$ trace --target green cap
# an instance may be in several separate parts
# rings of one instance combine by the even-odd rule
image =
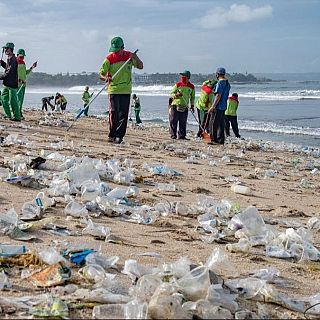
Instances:
[[[25,51],[24,49],[20,49],[17,51],[17,55],[20,56],[26,56]]]
[[[111,41],[111,46],[109,50],[109,52],[116,52],[120,50],[124,45],[123,39],[120,37],[114,37]]]
[[[180,75],[187,77],[189,80],[191,76],[191,75],[190,71],[186,70],[185,71],[180,73]]]
[[[14,50],[14,44],[10,42],[7,42],[9,43],[5,43],[7,44],[1,48],[9,48],[13,50]]]

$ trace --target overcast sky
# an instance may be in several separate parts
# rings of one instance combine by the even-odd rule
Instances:
[[[194,73],[211,73],[219,66],[225,66],[228,72],[320,72],[320,0],[222,0],[83,0],[0,0],[0,39],[1,43],[14,42],[17,48],[25,48],[27,65],[38,59],[38,71],[51,73],[66,72],[98,71],[101,64],[108,51],[111,38],[118,35],[124,38],[126,49],[133,51],[139,47],[139,54],[145,65],[144,72],[177,72],[187,69]]]

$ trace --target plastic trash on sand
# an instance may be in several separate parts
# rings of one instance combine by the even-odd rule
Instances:
[[[40,308],[33,308],[31,312],[32,315],[36,317],[47,318],[45,317],[52,318],[58,318],[67,319],[69,315],[69,311],[68,306],[66,302],[58,298],[54,298],[50,297],[48,302],[47,302],[45,306],[43,306]]]
[[[82,230],[82,234],[88,234],[93,236],[96,238],[102,239],[104,240],[110,235],[111,231],[111,229],[102,225],[100,225],[95,223],[90,219],[86,220],[83,221],[86,223],[86,227]]]
[[[109,257],[105,256],[98,252],[94,252],[86,256],[85,260],[87,265],[91,264],[95,264],[100,266],[106,270],[115,266],[119,259],[119,257],[117,256],[111,256]]]
[[[277,175],[277,171],[270,169],[269,169],[265,171],[264,178],[275,178]]]
[[[41,208],[44,210],[55,205],[55,201],[47,196],[45,192],[39,192],[36,197],[36,201],[38,198],[41,202]]]
[[[161,175],[174,176],[178,176],[182,175],[182,174],[175,170],[170,168],[165,165],[161,165],[161,164],[153,166],[148,165],[150,164],[144,163],[142,168],[150,172],[155,175]]]
[[[178,280],[177,279],[177,284],[180,290],[188,300],[194,301],[205,298],[208,289],[210,285],[209,268],[201,266],[192,270],[187,274]]]
[[[70,201],[67,205],[64,210],[65,214],[68,215],[75,217],[84,217],[88,216],[88,211],[86,208],[86,207],[75,201]]]
[[[10,257],[18,255],[23,254],[26,252],[26,247],[23,245],[16,245],[4,244],[0,244],[0,257]]]
[[[161,192],[174,192],[176,191],[176,187],[175,185],[170,183],[171,184],[165,183],[158,183],[157,185],[157,189]]]
[[[133,212],[130,217],[131,220],[136,222],[139,223],[147,225],[152,224],[159,218],[160,214],[160,213],[153,208],[146,205],[145,205],[138,207],[134,208]]]
[[[39,206],[34,202],[26,202],[28,203],[24,203],[21,210],[22,214],[21,220],[31,220],[36,219],[41,217],[42,213],[41,207]]]
[[[252,277],[262,279],[260,280],[272,281],[277,277],[281,276],[280,275],[280,271],[274,267],[270,266],[268,266],[268,267],[254,271],[252,275]]]
[[[164,283],[158,287],[154,293],[150,301],[148,311],[149,316],[154,319],[184,319],[188,318],[186,311],[183,310],[181,304],[184,296],[177,294],[177,288],[171,284]]]
[[[127,275],[134,281],[145,275],[155,273],[157,270],[157,268],[140,264],[135,260],[131,259],[125,261],[124,269],[123,269],[122,273]]]
[[[60,262],[66,262],[66,261],[54,248],[50,247],[45,249],[44,250],[39,252],[39,255],[44,262],[50,265],[58,264]]]
[[[235,193],[245,195],[252,195],[252,192],[250,188],[246,186],[235,184],[234,183],[231,187],[231,191],[233,191]]]
[[[176,203],[175,210],[176,214],[183,216],[193,215],[197,214],[197,210],[193,206],[186,202],[179,201]]]
[[[40,287],[50,287],[64,284],[66,281],[70,279],[71,273],[71,269],[63,264],[59,263],[60,264],[55,264],[45,268],[38,272],[34,274],[29,278],[34,285]]]
[[[215,248],[212,252],[205,264],[205,266],[211,270],[213,272],[219,275],[224,274],[233,275],[234,277],[237,273],[233,265],[230,260],[229,261],[228,255],[223,249],[219,248]]]
[[[93,307],[93,318],[96,319],[147,319],[147,314],[148,304],[134,300],[124,304],[112,304],[97,306]]]
[[[93,309],[93,314],[92,312],[93,319],[126,319],[125,310],[127,305],[123,304],[107,304],[105,305],[95,306]]]
[[[5,213],[1,213],[0,216],[0,228],[1,232],[5,233],[10,230],[14,229],[18,224],[18,216],[14,208],[12,208]]]
[[[309,230],[314,230],[316,232],[320,230],[320,219],[316,217],[313,217],[309,219],[307,223],[307,226]]]
[[[206,299],[211,302],[212,306],[220,306],[225,308],[229,310],[233,313],[237,310],[238,310],[238,304],[235,300],[237,299],[238,295],[236,294],[232,294],[228,291],[223,288],[221,284],[212,284],[208,289]]]
[[[100,182],[100,179],[98,171],[97,171],[92,163],[83,161],[80,165],[76,165],[72,168],[68,170],[66,174],[68,178],[76,187],[80,188],[84,182],[91,180],[91,181],[95,181]]]
[[[149,302],[156,289],[162,284],[162,281],[158,275],[151,274],[147,274],[139,278],[136,285],[130,288],[130,295],[134,296],[136,298],[140,301],[145,301]]]
[[[236,253],[237,252],[247,253],[251,250],[252,246],[250,242],[247,238],[241,238],[238,243],[230,244],[232,243],[230,243],[226,245],[226,249],[227,251]]]
[[[7,289],[12,287],[12,284],[10,283],[8,278],[4,271],[2,270],[0,273],[0,290]]]
[[[104,288],[112,287],[116,275],[112,274],[106,273],[105,269],[99,265],[91,264],[84,266],[83,268],[79,270],[79,273],[85,277],[88,280],[92,282],[97,284],[100,287],[106,287]]]

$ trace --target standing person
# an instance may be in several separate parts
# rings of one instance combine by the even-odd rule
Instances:
[[[26,69],[24,58],[26,56],[25,51],[24,49],[19,49],[17,52],[18,73],[18,92],[17,92],[21,118],[23,119],[22,110],[24,100],[26,85],[26,80],[27,76],[33,69],[37,67],[37,62],[33,63],[33,65],[28,69]]]
[[[54,98],[54,96],[50,96],[52,97],[43,97],[42,100],[42,111],[48,111],[48,110],[47,106],[49,105],[50,106],[52,111],[54,111],[54,106],[55,105],[51,104],[51,100],[55,99]]]
[[[208,111],[211,106],[213,102],[214,90],[217,81],[213,80],[207,80],[202,84],[201,88],[200,95],[197,101],[196,106],[198,114],[198,119],[201,126],[199,124],[199,129],[197,134],[198,135],[196,136],[201,138],[203,136],[203,132],[202,128],[207,131],[208,131],[208,123],[209,125],[208,116]]]
[[[237,111],[239,103],[238,97],[238,93],[233,93],[228,99],[227,104],[227,108],[225,112],[225,126],[226,136],[230,136],[230,122],[234,133],[237,138],[240,138],[237,119]]]
[[[181,75],[180,81],[175,84],[171,92],[172,103],[169,106],[169,112],[170,134],[172,139],[177,139],[177,129],[179,125],[178,134],[178,139],[189,140],[186,136],[186,130],[188,114],[188,107],[190,101],[192,113],[194,112],[195,92],[195,87],[190,81],[191,73],[187,70],[179,74]]]
[[[224,130],[225,128],[225,118],[224,114],[227,107],[227,102],[229,94],[230,89],[230,85],[227,79],[225,78],[226,72],[225,68],[219,67],[216,72],[216,77],[218,81],[216,86],[215,93],[215,98],[211,108],[209,109],[210,117],[209,129],[211,138],[211,144],[224,144],[225,138]]]
[[[92,96],[93,96],[93,92],[91,95],[89,92],[89,86],[86,86],[84,92],[82,94],[82,98],[84,111],[84,115],[87,116],[88,116],[88,114],[89,106],[87,109],[86,107],[89,103]]]
[[[143,69],[143,63],[135,53],[124,50],[124,43],[122,37],[116,37],[111,40],[111,46],[109,50],[110,54],[105,59],[99,71],[100,78],[108,83],[108,90],[110,103],[109,110],[109,135],[108,142],[114,142],[119,144],[122,142],[126,132],[128,117],[130,106],[130,98],[132,90],[132,67],[136,67],[138,69]],[[126,65],[118,74],[116,78],[112,78],[115,73],[120,69],[122,65],[128,61],[130,59],[131,59]]]
[[[14,43],[7,43],[3,48],[4,53],[8,56],[6,64],[2,59],[0,62],[1,66],[5,69],[4,73],[0,75],[0,80],[3,80],[3,84],[4,88],[3,87],[1,98],[2,96],[2,103],[3,107],[6,117],[14,121],[21,121],[20,109],[19,107],[17,95],[18,81],[18,67],[17,60],[14,53],[13,54],[14,48]]]
[[[139,96],[138,98],[136,94],[133,94],[132,97],[132,107],[135,113],[136,122],[137,124],[141,124],[142,122],[140,117],[141,107]]]

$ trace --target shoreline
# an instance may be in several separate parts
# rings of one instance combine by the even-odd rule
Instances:
[[[135,177],[131,184],[139,189],[139,195],[129,200],[133,207],[144,205],[154,206],[159,203],[170,203],[170,208],[175,208],[177,201],[194,208],[199,197],[209,196],[219,201],[226,198],[233,204],[238,204],[243,210],[250,206],[256,207],[267,225],[283,232],[291,227],[297,230],[300,226],[306,228],[309,218],[320,216],[320,174],[312,174],[312,169],[320,167],[319,152],[309,149],[304,150],[292,145],[231,139],[225,146],[209,146],[200,141],[193,139],[189,141],[173,141],[168,138],[167,128],[147,125],[143,128],[129,126],[123,144],[117,145],[107,143],[108,126],[106,120],[93,117],[81,118],[68,133],[66,127],[38,125],[41,111],[25,111],[26,120],[19,124],[0,119],[1,136],[5,138],[8,134],[15,135],[21,140],[10,145],[0,144],[2,170],[9,167],[15,156],[21,155],[22,162],[41,156],[47,155],[53,152],[77,161],[86,156],[104,162],[117,159],[125,169],[125,159],[129,163]],[[91,220],[111,229],[111,234],[124,239],[122,243],[105,242],[81,233],[83,225],[78,218],[66,218],[64,211],[66,204],[61,200],[57,205],[44,212],[44,218],[54,217],[58,219],[58,225],[64,226],[73,232],[81,232],[79,236],[59,236],[51,234],[48,230],[38,229],[29,233],[37,237],[36,242],[29,241],[23,242],[11,239],[6,235],[1,235],[1,243],[24,244],[28,250],[36,251],[45,250],[51,245],[61,248],[68,243],[67,247],[83,245],[100,251],[107,256],[118,256],[116,276],[127,291],[131,285],[127,277],[120,273],[127,259],[136,259],[139,263],[156,266],[164,262],[171,262],[185,256],[197,265],[203,264],[215,248],[225,249],[230,237],[209,243],[203,241],[204,234],[199,231],[198,214],[192,209],[189,215],[181,215],[170,212],[148,225],[129,222],[118,217],[91,214]],[[298,262],[293,259],[280,259],[267,256],[263,246],[254,247],[246,253],[227,253],[228,257],[236,271],[234,275],[223,272],[223,279],[230,279],[237,274],[244,277],[257,269],[272,266],[278,269],[286,285],[275,285],[278,291],[290,297],[303,297],[317,294],[320,290],[313,284],[320,280],[318,263],[309,261]],[[23,204],[34,199],[40,190],[1,181],[0,206],[1,214],[14,207],[20,217]],[[21,280],[19,274],[8,276],[16,290],[9,290],[5,295],[13,297],[38,294],[28,279]],[[146,162],[150,167],[158,164],[175,170],[183,175],[154,175],[147,170]],[[64,163],[56,157],[50,170],[40,170],[42,182],[52,181],[52,174],[59,174],[58,167]],[[286,312],[292,317],[302,317],[301,313],[294,312],[279,306],[275,309],[272,304],[265,304],[268,312],[282,314]],[[252,195],[245,196],[231,191],[232,184],[237,181],[251,189]],[[90,317],[91,308],[86,308],[82,311],[72,310],[72,317]],[[160,183],[174,184],[175,191],[166,192],[158,191],[157,187]],[[320,232],[312,230],[314,247],[320,248]],[[256,312],[257,307],[252,300],[239,303]],[[112,188],[126,187],[108,179],[102,179]],[[62,119],[68,123],[73,119],[71,114],[51,118],[57,120]],[[160,253],[161,258],[137,255],[146,252]],[[264,177],[268,170],[276,171],[275,177]],[[17,290],[18,286],[24,287],[25,291]],[[238,240],[232,237],[232,244]],[[74,198],[81,201],[79,195]]]

